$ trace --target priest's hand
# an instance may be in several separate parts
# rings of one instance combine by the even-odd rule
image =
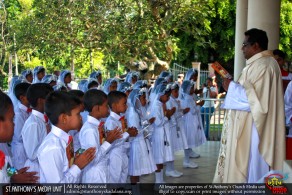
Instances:
[[[229,85],[231,81],[232,80],[228,79],[224,78],[223,81],[222,85],[225,91],[228,91]]]

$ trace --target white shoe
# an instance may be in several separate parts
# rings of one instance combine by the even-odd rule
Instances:
[[[174,171],[166,171],[165,174],[166,176],[175,177],[179,177],[182,176]]]
[[[191,154],[189,156],[192,158],[199,158],[200,156],[200,154],[198,154],[193,151],[189,153]]]
[[[176,170],[174,170],[175,172],[181,176],[183,175],[183,173]]]
[[[197,164],[194,162],[190,162],[188,163],[184,162],[183,165],[183,167],[188,168],[198,168],[198,164]]]

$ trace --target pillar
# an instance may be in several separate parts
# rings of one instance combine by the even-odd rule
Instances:
[[[244,33],[247,29],[247,26],[248,0],[237,0],[236,5],[236,21],[235,40],[235,51],[234,70],[234,80],[237,81],[241,73],[243,68],[244,68],[246,63],[241,49],[242,48],[242,44],[244,40]]]
[[[247,29],[256,28],[261,29],[267,32],[268,37],[269,41],[268,49],[273,50],[278,48],[279,44],[280,19],[280,8],[281,0],[249,0],[248,3],[248,16]],[[237,0],[240,1],[242,0]]]

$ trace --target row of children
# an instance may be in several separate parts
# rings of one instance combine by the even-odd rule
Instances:
[[[171,74],[164,72],[156,81],[150,93],[143,80],[128,84],[119,83],[113,78],[103,86],[104,91],[99,90],[94,87],[84,92],[80,90],[58,91],[53,92],[53,88],[48,83],[39,83],[31,84],[24,82],[15,85],[13,92],[18,101],[14,105],[15,109],[11,101],[6,94],[1,93],[1,103],[0,136],[2,144],[0,148],[5,154],[5,164],[0,171],[0,182],[6,182],[23,173],[29,176],[23,182],[58,183],[73,183],[77,182],[88,183],[126,183],[129,175],[132,183],[138,183],[140,175],[149,174],[155,172],[156,183],[163,183],[163,165],[166,164],[166,176],[179,177],[183,174],[174,169],[174,151],[184,150],[185,154],[183,166],[197,169],[198,165],[190,160],[191,157],[200,157],[191,149],[202,144],[206,141],[200,116],[200,110],[194,98],[196,91],[194,82],[198,75],[196,70],[190,69],[186,74],[185,79],[181,85],[172,81]],[[11,153],[7,143],[11,140],[12,136]],[[12,119],[15,111],[15,128]],[[118,83],[119,91],[115,91]],[[130,78],[136,76],[132,73]]]

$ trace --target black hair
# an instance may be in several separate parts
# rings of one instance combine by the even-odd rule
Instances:
[[[75,108],[77,107],[81,104],[81,100],[77,97],[67,92],[61,91],[54,91],[47,96],[45,104],[45,112],[49,119],[52,124],[55,125],[59,122],[59,116],[62,114],[66,114],[71,115],[71,111]]]
[[[37,102],[39,98],[45,99],[48,94],[53,91],[53,89],[49,84],[45,83],[34,83],[36,84],[32,84],[28,89],[27,94],[27,98],[30,104],[33,108],[37,106]]]
[[[278,49],[274,49],[276,50],[273,50],[273,55],[278,55],[280,57],[284,59],[286,58],[286,54],[282,51]]]
[[[268,40],[267,33],[264,31],[259,29],[253,28],[249,30],[244,33],[246,37],[247,36],[248,36],[248,40],[247,41],[252,44],[257,43],[258,43],[261,49],[266,50],[268,49]]]
[[[45,72],[45,68],[43,67],[37,71],[37,75],[38,74],[42,72]]]
[[[127,98],[127,95],[125,93],[118,91],[111,91],[108,95],[108,103],[110,108],[112,108],[112,104],[117,103],[123,98]]]
[[[97,85],[98,85],[100,84],[96,81],[91,81],[88,85],[88,89],[89,89],[94,86]]]
[[[71,72],[67,72],[64,76],[64,80],[69,74],[71,77]]]
[[[81,99],[82,98],[84,97],[84,92],[80,90],[70,90],[68,93],[76,96]]]
[[[1,101],[0,106],[0,121],[4,121],[5,120],[5,116],[7,112],[11,105],[12,106],[13,106],[12,102],[8,95],[4,93],[1,90],[0,92],[0,103]]]
[[[31,85],[32,84],[26,83],[20,83],[16,85],[14,89],[14,93],[17,99],[20,100],[20,96],[26,96],[28,89]]]
[[[213,79],[211,77],[207,77],[206,82],[209,80],[209,81],[213,82]]]
[[[91,89],[87,91],[84,96],[84,106],[86,111],[91,112],[92,112],[93,107],[97,105],[101,105],[107,100],[107,96],[103,91],[95,89]]]

